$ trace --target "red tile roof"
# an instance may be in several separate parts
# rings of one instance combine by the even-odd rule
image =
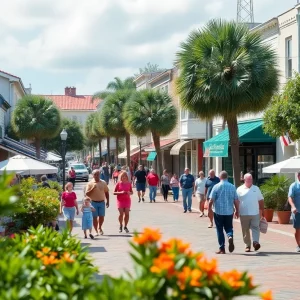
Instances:
[[[58,106],[56,107],[60,108],[62,110],[96,110],[97,105],[99,104],[101,100],[96,99],[92,101],[92,96],[80,95],[73,96],[59,95],[42,95],[50,99]]]

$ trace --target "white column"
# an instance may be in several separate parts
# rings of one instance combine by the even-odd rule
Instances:
[[[185,146],[185,167],[186,169],[188,165],[187,161],[188,153],[187,144],[189,143],[186,143]]]
[[[194,172],[193,157],[193,150],[194,152],[193,147],[193,140],[189,143],[191,143],[191,171],[192,175]]]

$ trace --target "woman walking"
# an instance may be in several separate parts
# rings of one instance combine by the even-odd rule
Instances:
[[[170,185],[172,189],[173,194],[173,198],[174,202],[177,201],[178,201],[179,197],[179,179],[177,175],[177,174],[174,173],[171,179],[170,184]]]
[[[165,202],[169,201],[167,200],[168,196],[168,192],[170,189],[170,179],[166,169],[163,171],[163,175],[161,177],[161,186],[164,199]]]
[[[69,181],[65,186],[65,192],[62,193],[60,209],[60,214],[64,213],[63,214],[67,222],[67,224],[70,233],[72,232],[74,219],[75,217],[75,211],[78,216],[79,213],[77,201],[77,197],[75,192],[73,192],[73,184]]]
[[[123,229],[123,221],[124,223],[124,231],[129,234],[129,231],[127,227],[129,220],[129,215],[131,204],[131,200],[130,195],[132,195],[133,194],[131,182],[129,182],[128,176],[126,172],[121,172],[119,176],[119,180],[116,186],[114,191],[114,195],[117,195],[117,207],[119,211],[119,218],[118,218],[120,226],[119,228],[119,232],[121,233]]]
[[[149,193],[150,203],[154,202],[156,201],[157,187],[159,187],[159,178],[157,174],[156,174],[154,169],[151,169],[149,173],[146,178],[149,188]]]
[[[196,196],[199,203],[200,217],[201,217],[205,216],[204,212],[205,200],[205,185],[207,180],[204,175],[204,172],[202,171],[199,172],[199,177],[196,179],[194,189],[194,193]]]

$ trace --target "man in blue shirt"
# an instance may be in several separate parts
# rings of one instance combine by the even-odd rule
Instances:
[[[288,196],[288,200],[291,206],[292,215],[293,221],[293,226],[295,229],[295,238],[297,246],[296,248],[296,252],[300,253],[300,172],[298,172],[297,177],[298,175],[298,180],[290,185]]]
[[[212,168],[209,172],[209,175],[206,182],[205,187],[205,196],[207,201],[209,201],[209,197],[212,190],[214,186],[220,182],[220,181],[219,177],[215,176],[215,172]],[[208,226],[208,228],[212,228],[213,226],[213,219],[214,215],[212,210],[208,210],[208,215],[210,222],[210,223]]]
[[[222,171],[220,174],[220,183],[216,184],[213,188],[210,195],[209,206],[210,210],[212,207],[214,214],[214,218],[216,226],[219,245],[219,251],[216,252],[216,254],[225,254],[225,242],[224,229],[228,237],[229,248],[229,252],[234,252],[233,233],[233,222],[234,206],[235,208],[235,215],[237,219],[239,216],[239,202],[238,197],[235,186],[228,182],[228,175],[226,171]]]
[[[194,181],[194,176],[190,174],[190,170],[187,168],[186,168],[183,175],[181,175],[179,182],[182,190],[183,204],[184,209],[184,213],[188,212],[186,211],[192,212],[191,206],[192,204],[192,194],[194,189],[194,185],[195,179]]]

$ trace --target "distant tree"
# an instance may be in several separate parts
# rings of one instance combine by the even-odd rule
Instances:
[[[175,127],[177,122],[177,111],[174,105],[173,105],[171,97],[166,93],[156,90],[148,90],[139,91],[133,94],[129,102],[125,104],[124,114],[125,126],[129,131],[138,136],[145,136],[150,130],[152,136],[157,155],[158,168],[157,173],[161,175],[163,168],[162,161],[162,157],[160,145],[160,137],[168,135]]]
[[[59,133],[61,126],[61,118],[60,113],[58,109],[51,100],[45,98],[45,97],[37,95],[26,95],[18,102],[13,112],[12,119],[12,126],[14,131],[20,138],[25,139],[34,139],[35,143],[36,151],[36,157],[40,159],[41,145],[42,140],[50,139],[54,137]]]
[[[57,135],[53,138],[48,140],[44,140],[42,143],[43,147],[48,150],[53,150],[58,152],[61,153],[61,141],[60,132],[64,129],[67,131],[68,135],[66,142],[66,151],[79,151],[83,150],[84,146],[84,137],[81,128],[80,124],[78,122],[65,118],[63,118],[61,124],[60,130]]]
[[[135,77],[139,76],[140,74],[147,73],[153,73],[157,72],[164,71],[164,69],[159,67],[159,65],[157,64],[152,64],[149,62],[148,62],[145,67],[141,68],[139,68],[139,72],[138,74],[134,74]]]

